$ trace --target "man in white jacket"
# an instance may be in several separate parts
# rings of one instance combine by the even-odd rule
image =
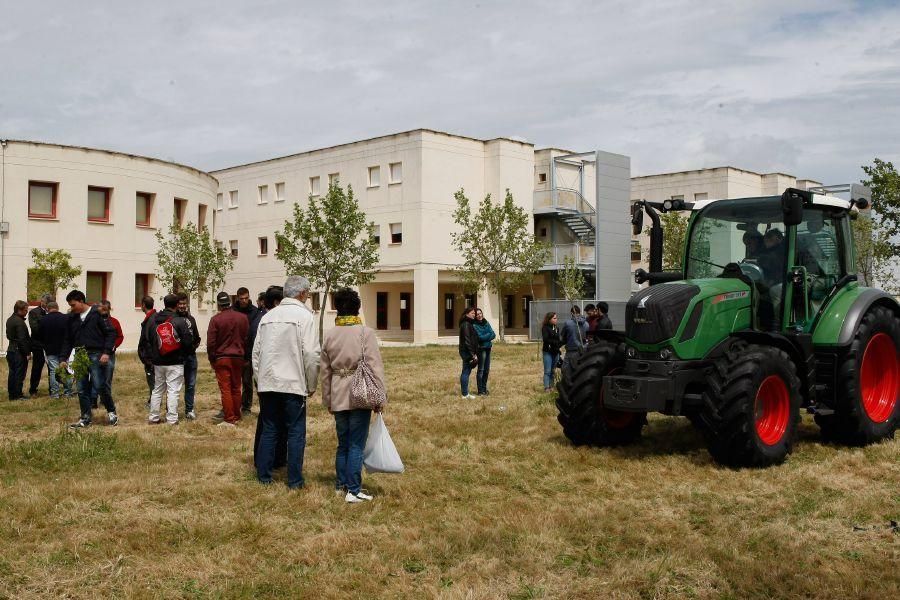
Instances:
[[[294,489],[302,487],[304,482],[302,472],[306,433],[306,399],[314,393],[317,384],[320,356],[320,347],[314,316],[304,303],[309,294],[310,284],[305,277],[289,276],[284,285],[284,300],[262,317],[252,351],[252,366],[260,398],[259,419],[263,422],[256,462],[258,480],[265,485],[271,483],[279,425],[283,423],[287,433],[287,451],[288,487]]]

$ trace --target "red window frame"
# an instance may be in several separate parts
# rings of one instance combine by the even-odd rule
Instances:
[[[87,280],[91,275],[102,275],[101,298],[95,299],[86,296],[86,302],[89,304],[95,304],[100,302],[100,301],[108,298],[109,273],[105,272],[87,271],[86,273],[85,292],[86,294],[88,289]]]
[[[141,274],[135,273],[135,308],[140,308],[142,305],[143,296],[150,295],[150,274]],[[138,284],[139,280],[143,282],[144,293],[139,295],[138,292]]]
[[[136,203],[135,208],[137,205],[137,200],[142,197],[146,199],[147,203],[146,217],[146,221],[142,222],[137,220],[137,214],[136,217],[136,226],[141,227],[150,227],[154,200],[154,194],[142,192],[136,192]]]
[[[98,191],[104,193],[105,199],[104,216],[100,218],[96,217],[91,217],[89,213],[91,208],[88,205],[88,215],[87,220],[90,222],[105,223],[109,223],[110,217],[110,209],[111,193],[112,189],[110,188],[98,186],[88,186],[88,198],[91,191]]]
[[[57,219],[57,214],[58,186],[58,182],[33,181],[29,181],[28,198],[28,215],[30,219]],[[34,213],[31,208],[31,187],[48,187],[52,189],[51,214],[41,213]]]

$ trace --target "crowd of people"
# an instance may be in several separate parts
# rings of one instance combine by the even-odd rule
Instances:
[[[361,303],[358,293],[347,288],[335,292],[336,327],[325,333],[321,346],[313,312],[306,305],[311,283],[304,277],[290,276],[282,286],[271,286],[252,304],[247,288],[239,288],[234,299],[224,290],[216,296],[218,312],[211,318],[206,334],[207,355],[218,385],[222,409],[213,419],[226,428],[234,428],[251,412],[253,397],[258,394],[259,408],[254,445],[254,464],[259,482],[271,485],[273,470],[286,465],[288,488],[302,488],[307,403],[321,381],[322,403],[334,417],[337,445],[335,460],[335,489],[349,504],[373,500],[362,488],[362,462],[372,411],[351,404],[351,382],[361,360],[365,360],[381,389],[385,390],[383,363],[374,331],[363,325],[359,315]],[[80,417],[69,427],[82,430],[92,425],[94,409],[102,402],[109,426],[120,423],[112,393],[116,350],[124,339],[119,322],[111,315],[112,307],[107,300],[91,306],[82,291],[74,290],[67,295],[68,314],[61,313],[54,297],[45,294],[30,312],[27,303],[18,300],[6,324],[9,400],[27,400],[38,393],[46,364],[51,398],[78,396]],[[184,395],[184,419],[196,420],[195,397],[198,365],[197,350],[202,340],[186,294],[167,294],[163,299],[163,310],[156,311],[153,297],[142,298],[143,319],[137,351],[146,376],[148,424],[177,425],[182,391]],[[82,372],[73,385],[72,377],[57,378],[57,371],[76,373]],[[23,391],[29,361],[32,365],[28,396]]]

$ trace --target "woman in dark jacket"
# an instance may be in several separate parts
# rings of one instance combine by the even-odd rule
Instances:
[[[491,325],[485,318],[481,309],[476,308],[476,316],[473,325],[477,334],[479,342],[478,361],[476,377],[477,383],[478,395],[489,395],[487,384],[490,370],[490,361],[492,345],[492,341],[496,337]]]
[[[478,337],[473,324],[475,318],[476,308],[473,306],[465,309],[460,321],[459,340],[459,353],[462,360],[462,371],[460,377],[461,391],[463,399],[475,399],[475,396],[469,394],[469,380],[472,369],[477,366],[478,362],[479,342]]]
[[[542,352],[544,373],[543,378],[544,392],[551,392],[554,379],[554,370],[559,361],[560,349],[562,342],[558,326],[558,317],[556,312],[548,312],[543,319],[542,330]]]

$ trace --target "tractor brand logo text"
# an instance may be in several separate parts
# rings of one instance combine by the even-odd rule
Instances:
[[[739,292],[734,292],[722,294],[715,296],[712,301],[712,304],[716,304],[723,301],[733,300],[735,299],[744,298],[748,296],[750,292],[744,291],[737,291]]]

